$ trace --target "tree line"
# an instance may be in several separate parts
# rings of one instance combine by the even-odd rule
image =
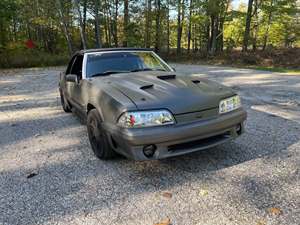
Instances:
[[[300,46],[300,24],[300,0],[248,0],[246,3],[230,0],[102,0],[0,0],[0,42],[0,51],[24,48],[25,40],[32,40],[36,47],[44,52],[56,53],[62,51],[71,54],[78,49],[112,47],[140,47],[153,48],[158,52],[167,52],[173,51],[178,54],[194,52],[202,52],[206,54],[213,55],[223,51],[229,51],[235,49],[246,51],[266,50],[268,48],[286,48]]]

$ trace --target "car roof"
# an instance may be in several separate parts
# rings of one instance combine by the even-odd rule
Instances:
[[[81,54],[82,55],[86,53],[101,52],[107,52],[112,51],[110,52],[119,51],[153,51],[152,49],[146,48],[101,48],[97,49],[91,49],[81,50],[75,53],[75,55]]]

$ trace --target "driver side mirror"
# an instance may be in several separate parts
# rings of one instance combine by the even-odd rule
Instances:
[[[176,71],[176,70],[173,66],[172,68],[175,73]]]
[[[69,82],[78,83],[78,76],[74,74],[69,74],[67,75],[66,76],[66,81]]]

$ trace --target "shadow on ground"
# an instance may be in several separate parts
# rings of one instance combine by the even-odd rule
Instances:
[[[239,187],[233,192],[223,192],[221,198],[229,204],[236,205],[245,210],[264,211],[268,207],[275,205],[297,204],[297,192],[292,192],[287,195],[282,195],[281,190],[272,190],[279,185],[285,183],[290,186],[297,185],[299,178],[299,170],[292,174],[281,174],[277,176],[261,177],[262,171],[253,176],[243,175],[248,167],[239,169],[241,164],[247,165],[256,160],[262,160],[276,168],[287,158],[293,157],[293,153],[289,150],[300,141],[300,123],[251,109],[253,100],[244,100],[249,116],[245,134],[237,140],[211,149],[179,157],[156,161],[137,162],[120,157],[110,161],[100,161],[93,156],[90,149],[84,127],[70,114],[54,113],[51,118],[35,119],[26,119],[16,122],[16,126],[11,126],[9,121],[0,123],[0,135],[9,134],[1,142],[1,146],[13,150],[14,144],[33,137],[38,130],[32,128],[40,127],[41,132],[49,135],[50,131],[58,132],[62,129],[80,128],[71,132],[71,139],[79,140],[79,144],[71,144],[56,148],[45,146],[41,155],[43,159],[37,168],[27,168],[21,167],[11,170],[1,167],[0,174],[0,213],[0,223],[9,224],[34,224],[58,220],[68,217],[75,217],[79,215],[87,216],[97,212],[110,212],[117,211],[133,199],[143,200],[143,195],[165,191],[182,187],[192,188],[200,183],[207,187],[222,188],[222,185],[229,185]],[[240,91],[251,89],[251,85],[246,84],[239,87]],[[119,217],[112,217],[111,224],[117,224]],[[263,92],[269,86],[259,85],[258,89]],[[27,176],[34,171],[38,174],[28,180]],[[18,128],[23,130],[20,136],[16,135]],[[228,172],[230,168],[237,170],[235,174]],[[25,103],[24,107],[30,110],[30,103]],[[292,162],[299,165],[299,157]],[[9,113],[14,108],[9,108],[5,111]],[[57,108],[55,104],[46,107]],[[35,107],[44,107],[47,105],[42,104]],[[278,87],[282,84],[277,82]]]

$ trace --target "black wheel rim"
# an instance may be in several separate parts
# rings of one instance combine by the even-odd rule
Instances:
[[[89,122],[89,127],[88,132],[89,130],[89,136],[92,147],[95,153],[96,152],[102,152],[103,144],[102,145],[103,139],[103,134],[99,125],[98,121],[96,119],[92,118]]]

